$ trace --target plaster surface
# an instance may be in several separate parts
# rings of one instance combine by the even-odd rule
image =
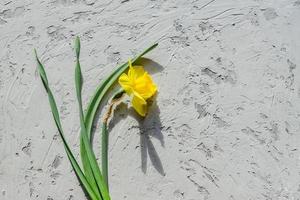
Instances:
[[[300,199],[300,39],[300,0],[159,0],[155,1],[135,0],[45,0],[41,1],[25,0],[0,0],[0,200],[82,200],[86,198],[72,170],[52,118],[46,94],[37,72],[33,51],[35,47],[46,68],[50,84],[58,104],[66,136],[79,161],[79,120],[74,85],[74,64],[75,56],[73,45],[75,36],[80,36],[82,50],[81,57],[82,71],[84,79],[83,98],[85,106],[97,85],[117,66],[155,42],[159,42],[159,47],[147,55],[143,63],[153,76],[159,91],[149,110],[148,116],[142,121],[126,102],[118,106],[110,123],[110,140],[109,157],[110,189],[112,199],[151,200],[293,200]],[[99,130],[96,124],[94,144],[96,155],[100,155]]]

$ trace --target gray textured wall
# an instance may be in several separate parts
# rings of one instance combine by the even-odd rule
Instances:
[[[85,198],[67,158],[52,118],[45,91],[36,71],[33,48],[37,48],[48,73],[48,77],[59,106],[66,135],[78,158],[79,138],[79,122],[74,90],[74,59],[73,42],[76,35],[80,36],[82,41],[82,69],[85,80],[83,93],[85,105],[96,86],[118,65],[156,41],[160,42],[159,47],[147,55],[146,68],[150,70],[159,88],[159,92],[147,118],[143,121],[139,119],[131,108],[124,103],[118,106],[110,127],[110,180],[112,199],[149,200],[206,200],[226,199],[231,200],[300,199],[300,155],[299,151],[300,137],[300,68],[300,1],[292,0],[206,0],[143,1],[139,0],[46,0],[42,1],[24,0],[1,0],[0,7],[0,200],[7,200],[81,200]],[[95,150],[99,155],[99,130],[95,131]]]

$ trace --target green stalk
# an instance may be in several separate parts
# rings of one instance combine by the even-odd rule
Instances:
[[[125,92],[123,89],[119,89],[113,96],[111,102],[108,108],[108,110],[104,117],[102,124],[102,146],[101,150],[102,160],[102,169],[103,177],[107,185],[109,185],[108,182],[108,152],[109,134],[107,129],[108,123],[108,121],[111,116],[113,112],[113,107],[117,102],[121,100],[122,97]]]
[[[104,122],[102,124],[102,163],[101,161],[102,167],[103,177],[105,182],[107,186],[109,185],[108,182],[108,146],[109,138],[107,128],[107,124],[108,123]]]
[[[127,62],[117,68],[114,72],[97,87],[87,107],[87,109],[85,113],[85,118],[84,118],[88,137],[91,139],[91,134],[92,126],[94,122],[96,113],[99,106],[102,102],[103,98],[116,80],[117,80],[120,75],[126,71],[129,66],[128,67],[128,62]],[[148,48],[143,52],[133,59],[133,64],[137,61],[144,55],[154,49],[158,44],[156,43]],[[83,140],[83,137],[81,137],[80,144],[80,149],[81,157],[82,161],[86,160],[86,153]],[[108,167],[107,166],[107,161],[106,161],[102,158],[102,165],[102,169],[105,169],[106,172],[102,172],[107,174],[105,175],[107,176]],[[102,152],[102,156],[103,157],[107,158],[107,151],[102,148],[103,150]],[[88,166],[84,166],[85,174],[91,176],[88,172],[89,168]],[[90,177],[91,180],[94,177]],[[103,134],[106,135],[108,134]],[[103,176],[104,178],[104,173]],[[107,187],[108,189],[108,184]]]

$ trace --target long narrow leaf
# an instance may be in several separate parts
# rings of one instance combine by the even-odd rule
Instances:
[[[77,36],[75,44],[76,56],[75,81],[75,82],[77,98],[79,107],[79,111],[81,130],[81,137],[83,140],[85,150],[94,176],[102,197],[105,200],[110,200],[110,198],[107,187],[104,181],[93,151],[87,134],[83,111],[82,106],[81,89],[82,91],[82,77],[80,64],[79,60],[80,50],[80,42],[78,37]]]
[[[77,37],[75,41],[76,64],[76,66],[75,71],[76,69],[75,75],[76,83],[80,82],[79,89],[76,84],[76,91],[77,96],[79,95],[78,99],[80,108],[79,110],[80,112],[80,123],[81,127],[80,138],[81,138],[80,145],[80,149],[81,159],[86,178],[97,195],[97,196],[102,197],[101,192],[101,188],[98,186],[96,177],[94,173],[93,174],[93,169],[91,165],[91,163],[87,155],[87,148],[84,142],[83,143],[84,134],[86,134],[84,131],[85,128],[82,127],[82,110],[81,91],[82,83],[81,79],[81,75],[79,59],[80,53],[80,41],[78,37]]]
[[[48,95],[49,102],[53,116],[56,125],[64,145],[65,150],[72,166],[77,176],[92,200],[102,200],[96,196],[95,193],[86,179],[72,152],[71,151],[67,142],[64,136],[62,127],[56,103],[54,97],[50,88],[49,89],[48,80],[46,74],[46,73],[42,64],[38,58],[36,50],[35,49],[35,54],[38,65],[38,71],[41,78],[46,91]]]

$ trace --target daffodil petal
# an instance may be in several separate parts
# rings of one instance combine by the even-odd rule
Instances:
[[[129,96],[130,95],[132,94],[132,84],[128,76],[124,73],[119,77],[118,81],[121,86]]]
[[[147,103],[139,94],[135,93],[134,94],[132,100],[132,104],[134,109],[138,112],[138,114],[144,117],[146,115],[147,111]]]
[[[144,68],[141,66],[133,66],[135,67],[131,67],[128,72],[128,76],[130,80],[135,80],[143,76],[145,72]]]

